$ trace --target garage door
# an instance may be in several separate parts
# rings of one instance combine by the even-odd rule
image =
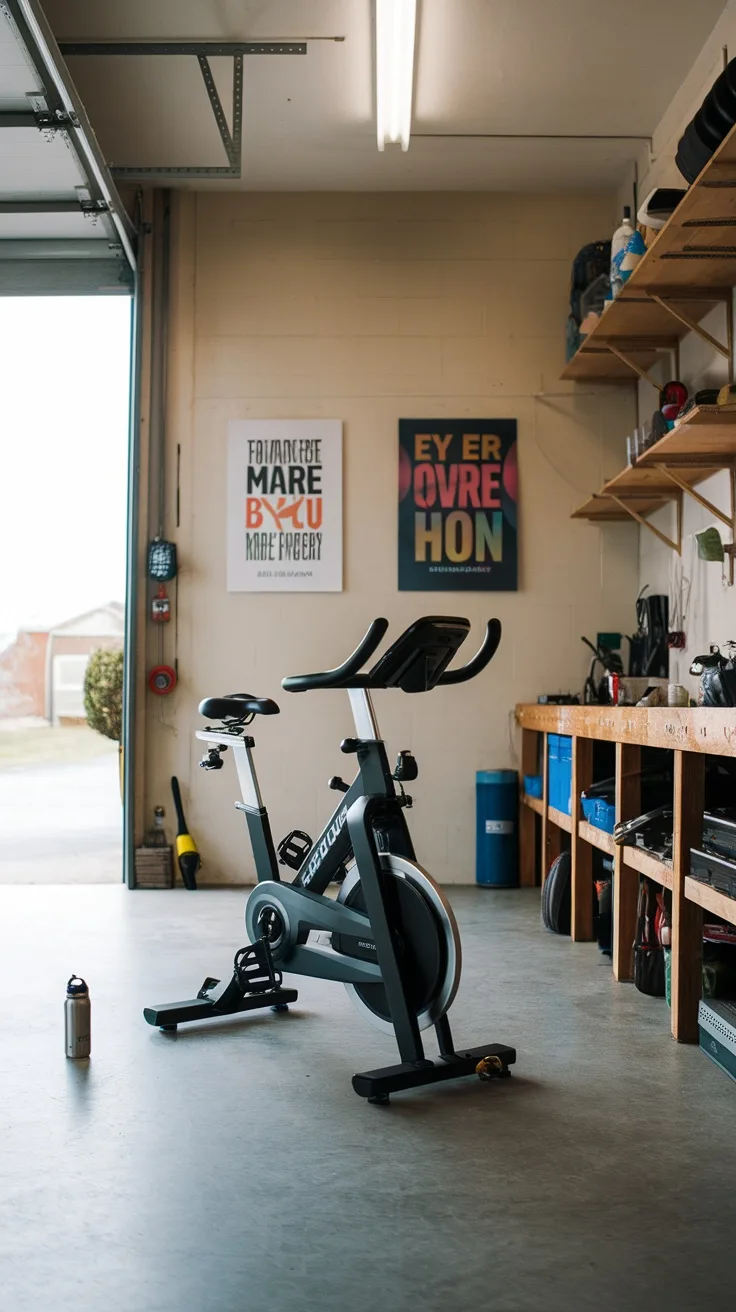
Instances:
[[[4,0],[0,8],[0,295],[130,294],[134,281],[133,227],[122,204],[56,43],[36,0]]]

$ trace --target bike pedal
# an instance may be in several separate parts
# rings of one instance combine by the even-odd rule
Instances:
[[[281,864],[298,871],[313,845],[311,838],[305,831],[293,830],[284,837],[278,845],[277,850],[278,859]]]

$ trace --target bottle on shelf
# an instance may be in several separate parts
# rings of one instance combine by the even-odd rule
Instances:
[[[622,271],[622,263],[627,243],[634,233],[634,229],[631,220],[631,210],[630,206],[625,206],[623,212],[623,220],[612,236],[611,247],[611,264],[610,268],[611,296],[614,300],[620,292],[625,280]]]

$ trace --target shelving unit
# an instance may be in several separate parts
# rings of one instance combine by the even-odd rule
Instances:
[[[706,910],[736,924],[736,900],[691,877],[687,876],[685,880],[685,896]]]
[[[570,815],[550,806],[547,809],[547,815],[549,822],[558,828],[568,833],[572,833],[572,820]]]
[[[560,706],[531,704],[516,706],[516,718],[522,734],[522,769],[533,774],[541,755],[543,766],[543,800],[522,796],[520,826],[520,864],[522,884],[542,883],[551,862],[561,849],[563,832],[570,834],[572,923],[571,936],[575,942],[592,939],[592,850],[596,848],[614,859],[613,968],[617,980],[631,979],[631,947],[634,938],[639,874],[643,874],[672,891],[672,1034],[680,1041],[697,1042],[697,1009],[701,994],[703,909],[736,923],[736,901],[689,877],[690,849],[701,841],[705,755],[736,757],[736,722],[732,711],[713,708],[652,708]],[[640,813],[640,754],[642,746],[673,750],[675,761],[675,826],[672,865],[639,848],[615,846],[612,835],[547,805],[548,785],[547,735],[562,734],[572,737],[573,799],[592,782],[593,740],[616,743],[616,819],[631,819]],[[541,845],[532,812],[541,815]]]
[[[584,820],[580,820],[578,826],[579,838],[591,846],[612,857],[614,855],[615,845],[612,835],[590,824]]]
[[[678,513],[677,541],[673,541],[643,518],[673,500],[681,513],[683,493],[691,496],[736,535],[736,489],[733,481],[736,468],[736,411],[726,411],[717,407],[696,407],[667,434],[645,452],[638,460],[607,481],[600,490],[574,511],[572,517],[596,522],[636,520],[678,552],[681,548],[681,514]],[[714,473],[726,469],[731,470],[731,514],[721,510],[696,490],[697,486]]]
[[[563,380],[628,384],[641,377],[651,381],[648,372],[662,351],[671,351],[688,332],[697,331],[726,358],[732,358],[731,315],[727,343],[719,342],[700,327],[702,319],[718,302],[730,302],[730,290],[736,283],[736,250],[729,233],[736,224],[736,127],[727,136],[648,249],[615,301],[606,310],[562,373]]]
[[[616,299],[606,310],[561,374],[564,381],[632,385],[639,377],[655,385],[650,370],[662,352],[674,352],[685,334],[695,332],[730,363],[729,377],[734,377],[734,336],[731,292],[736,283],[736,249],[729,231],[736,226],[736,126],[727,136],[648,249]],[[596,523],[633,521],[640,523],[676,552],[681,552],[682,497],[688,494],[729,527],[736,541],[736,494],[733,472],[736,467],[736,413],[712,408],[694,410],[635,463],[608,480],[602,488],[574,511],[572,517]],[[723,469],[732,469],[731,512],[729,516],[694,490],[704,479]],[[676,539],[671,539],[645,518],[673,500],[678,510]],[[702,327],[702,319],[720,302],[726,305],[727,341],[720,341]]]
[[[525,794],[523,797],[523,804],[541,816],[545,811],[544,803],[542,798],[538,798]]]
[[[653,854],[643,849],[635,847],[625,847],[623,851],[623,861],[625,865],[641,874],[650,878],[662,886],[671,890],[673,886],[673,870],[671,866],[664,863]]]

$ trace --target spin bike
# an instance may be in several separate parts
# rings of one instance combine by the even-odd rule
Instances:
[[[374,1103],[387,1103],[392,1092],[475,1074],[484,1079],[508,1076],[517,1054],[513,1048],[495,1043],[456,1051],[447,1014],[458,989],[461,967],[461,946],[454,914],[441,889],[417,862],[404,814],[413,802],[403,787],[419,774],[412,754],[402,751],[392,773],[369,694],[376,689],[398,688],[407,693],[426,692],[439,685],[457,684],[475,677],[490,663],[501,637],[500,621],[489,621],[482,646],[468,664],[453,670],[447,668],[471,628],[468,619],[428,616],[411,624],[366,673],[362,668],[375,653],[389,626],[385,619],[375,619],[355,652],[336,670],[286,677],[281,684],[288,693],[339,687],[348,691],[357,735],[342,741],[341,752],[357,759],[357,776],[350,786],[337,776],[328,782],[342,797],[316,843],[301,831],[293,831],[275,848],[252,757],[254,741],[245,731],[256,715],[274,715],[280,710],[274,701],[245,694],[204,699],[198,710],[208,720],[222,723],[196,733],[208,746],[201,764],[208,771],[222,768],[224,751],[233,753],[244,801],[234,804],[245,814],[259,881],[246,902],[245,923],[250,945],[237,952],[231,981],[207,978],[195,999],[144,1009],[145,1020],[164,1031],[174,1031],[180,1023],[267,1007],[281,1012],[298,997],[296,991],[283,985],[282,971],[343,982],[357,1010],[379,1029],[396,1037],[400,1063],[353,1075],[354,1092]],[[420,1032],[435,1028],[440,1058],[431,1061],[425,1055]],[[291,883],[281,880],[279,863],[297,871]],[[336,899],[324,894],[332,881],[341,883]]]

